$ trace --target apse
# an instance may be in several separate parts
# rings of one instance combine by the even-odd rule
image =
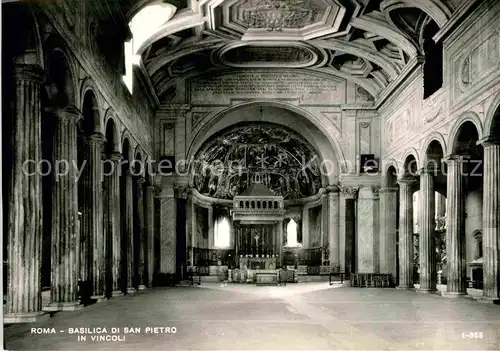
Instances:
[[[297,199],[311,196],[316,194],[322,186],[320,167],[321,161],[315,149],[302,137],[290,129],[276,124],[259,122],[239,124],[224,130],[205,143],[195,156],[192,174],[194,187],[200,194],[221,199],[231,199],[235,196],[242,194],[252,183],[255,176],[259,177],[264,185],[276,196],[281,196],[285,199]]]

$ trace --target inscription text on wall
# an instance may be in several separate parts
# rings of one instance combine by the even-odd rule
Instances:
[[[229,104],[231,99],[238,98],[250,99],[257,98],[300,99],[303,104],[334,104],[345,103],[345,82],[327,79],[313,75],[289,72],[278,72],[255,71],[223,75],[211,78],[203,78],[191,82],[190,91],[190,104]]]

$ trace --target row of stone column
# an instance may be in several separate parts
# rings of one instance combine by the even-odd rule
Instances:
[[[483,296],[485,300],[500,300],[500,258],[499,254],[500,220],[500,140],[492,138],[487,138],[481,142],[484,148],[483,203],[483,277],[484,283]],[[465,202],[466,192],[464,180],[464,162],[467,158],[463,155],[451,155],[445,159],[448,165],[446,206],[447,224],[447,255],[448,271],[446,296],[458,296],[467,294],[465,242]],[[420,270],[420,286],[419,291],[426,292],[436,291],[435,232],[435,191],[433,170],[423,169],[420,174],[420,246],[419,258]],[[399,287],[403,289],[413,288],[413,201],[412,196],[415,179],[404,178],[399,180],[400,198],[399,249]],[[386,222],[383,226],[385,234],[394,232],[393,223],[388,220],[393,199],[384,196],[383,205],[383,210],[386,214]]]
[[[85,178],[88,182],[84,196],[84,202],[87,212],[82,215],[81,230],[78,224],[78,199],[77,176],[75,168],[77,164],[77,122],[82,115],[76,108],[68,107],[47,111],[47,118],[56,118],[53,156],[54,160],[66,160],[70,164],[65,175],[58,176],[55,180],[52,195],[53,199],[51,245],[51,303],[43,309],[50,311],[71,310],[82,308],[77,298],[79,280],[91,280],[93,298],[104,298],[106,276],[112,276],[111,295],[119,295],[123,267],[121,254],[123,229],[129,241],[127,256],[129,276],[125,285],[128,292],[133,292],[131,275],[133,262],[132,197],[132,178],[130,173],[125,174],[126,220],[122,224],[120,218],[120,191],[119,172],[115,171],[105,179],[107,191],[103,199],[101,159],[104,136],[97,134],[92,135],[89,140]],[[31,65],[18,65],[15,69],[15,95],[12,120],[12,149],[13,161],[9,187],[8,259],[8,285],[6,322],[30,322],[43,318],[41,298],[41,279],[42,207],[41,174],[35,170],[42,160],[42,143],[40,90],[44,72],[38,67]],[[153,233],[153,186],[147,186],[145,202],[146,224],[139,227],[141,239],[140,286],[144,287],[152,281]],[[139,181],[138,189],[139,221],[143,221],[142,185]],[[116,171],[121,157],[118,152],[108,156],[114,164]],[[103,201],[108,213],[104,226]],[[108,234],[111,241],[105,240]]]

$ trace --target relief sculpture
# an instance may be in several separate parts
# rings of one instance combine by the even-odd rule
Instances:
[[[314,22],[318,15],[318,10],[310,0],[292,0],[290,1],[276,0],[267,1],[263,0],[253,0],[245,2],[241,7],[240,19],[251,28],[264,28],[270,31],[280,31],[286,28],[302,28]]]

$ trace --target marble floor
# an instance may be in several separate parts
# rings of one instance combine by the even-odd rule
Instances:
[[[330,286],[326,283],[301,283],[278,287],[230,284],[226,286],[207,284],[191,287],[159,288],[115,298],[77,311],[56,313],[48,321],[27,325],[7,325],[4,330],[7,350],[281,350],[500,350],[500,306],[480,303],[470,298],[453,299],[407,291],[391,289],[365,289]],[[91,328],[80,333],[71,333],[79,328]]]

